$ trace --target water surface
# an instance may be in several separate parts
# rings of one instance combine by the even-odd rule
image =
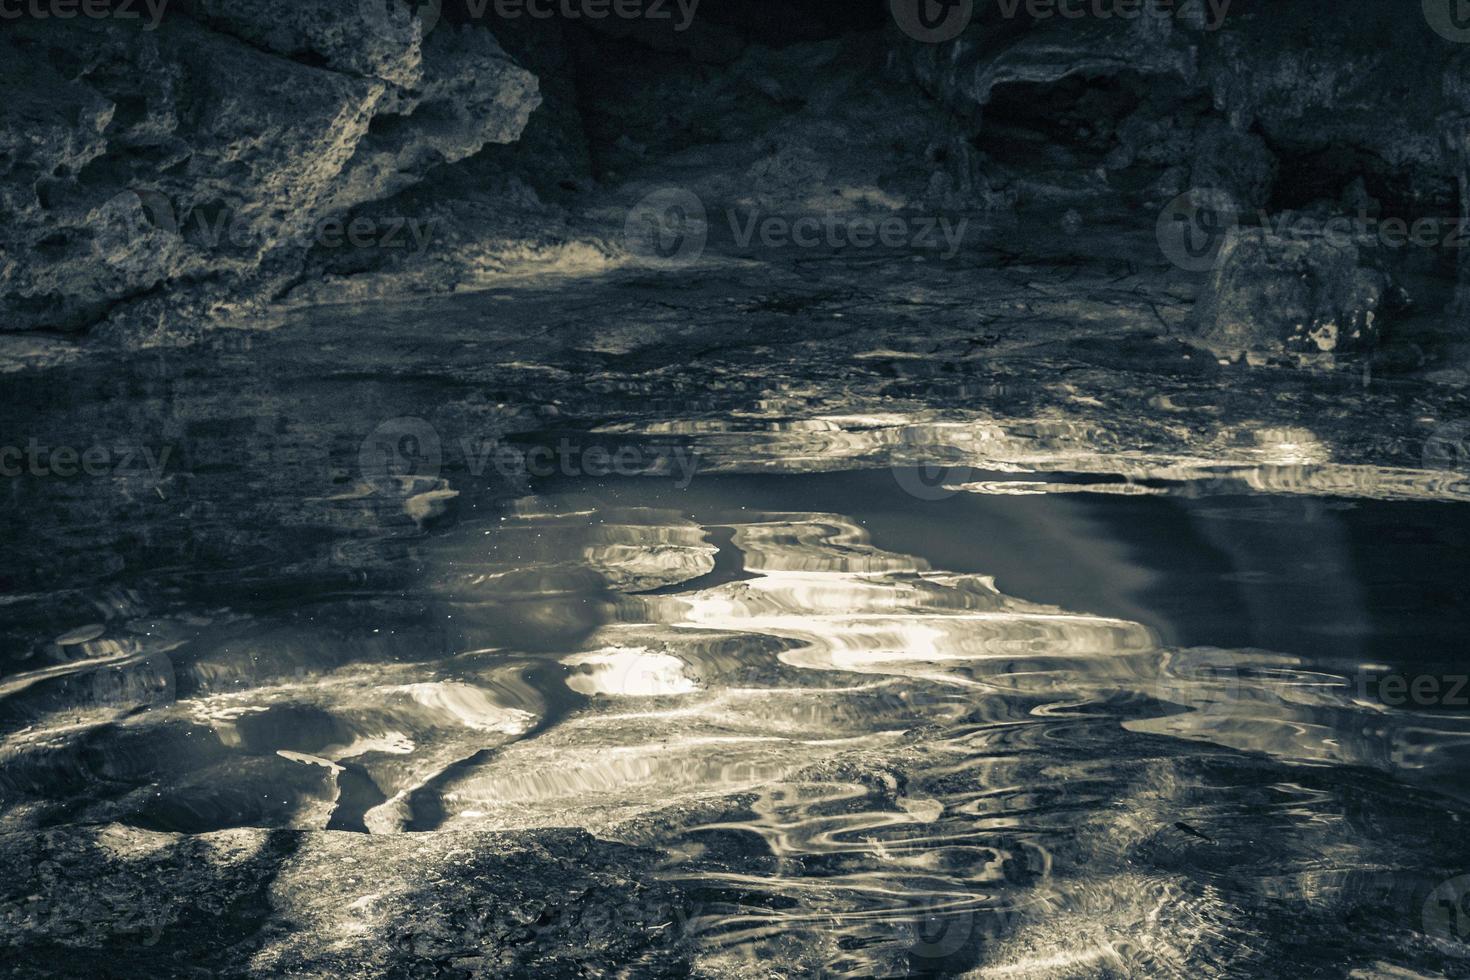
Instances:
[[[1220,378],[1160,353],[1147,381],[1086,344],[1022,358],[953,363],[941,377],[853,327],[806,368],[768,323],[766,365],[691,343],[594,343],[527,299],[540,339],[520,340],[493,296],[445,301],[431,341],[348,312],[320,313],[233,347],[77,363],[12,379],[5,416],[9,444],[113,449],[101,471],[67,478],[32,467],[7,480],[0,726],[0,826],[13,830],[111,822],[189,834],[250,825],[390,833],[575,826],[666,852],[660,874],[692,894],[696,913],[668,926],[700,975],[1248,976],[1455,976],[1470,970],[1470,929],[1442,884],[1470,869],[1463,829],[1470,709],[1455,701],[1465,633],[1466,482],[1456,466],[1428,466],[1410,439],[1422,390],[1327,377]],[[618,324],[648,311],[636,282],[585,297]],[[1041,363],[1095,372],[1092,386],[1017,383]],[[1434,680],[1435,694],[1399,693],[1392,678]],[[1290,393],[1245,406],[1242,383]],[[523,465],[538,447],[553,466]]]

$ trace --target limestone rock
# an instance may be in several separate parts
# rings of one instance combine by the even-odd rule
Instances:
[[[345,218],[353,207],[397,194],[434,168],[517,138],[539,100],[536,78],[513,63],[486,29],[442,24],[425,38],[416,28],[404,40],[343,15],[340,5],[329,3],[198,3],[190,16],[167,17],[155,32],[114,21],[36,21],[14,24],[0,41],[0,76],[8,95],[0,110],[0,328],[74,330],[90,326],[125,302],[165,295],[182,305],[212,285],[234,300],[272,293],[296,275],[324,219]]]
[[[1195,339],[1220,352],[1260,351],[1299,354],[1331,354],[1361,352],[1376,344],[1382,328],[1382,308],[1388,285],[1385,274],[1363,265],[1358,247],[1350,242],[1329,240],[1325,237],[1281,236],[1260,228],[1240,228],[1229,231],[1189,325]]]
[[[380,78],[400,86],[412,86],[423,72],[422,42],[439,25],[409,16],[408,7],[388,0],[355,2],[347,5],[309,0],[196,0],[181,7],[213,29],[298,62],[319,61],[332,70],[343,73]]]
[[[1239,4],[1226,7],[1222,21],[1196,4],[1194,16],[1126,19],[1001,17],[998,12],[978,13],[967,31],[947,44],[898,43],[896,63],[932,95],[975,122],[975,139],[983,145],[1008,88],[1022,93],[1010,102],[1031,107],[1042,125],[1062,114],[1090,117],[1076,102],[1114,85],[1122,92],[1108,113],[1117,120],[1116,143],[1104,162],[1107,179],[1088,188],[1098,197],[1130,192],[1138,171],[1168,163],[1186,168],[1168,189],[1142,197],[1159,203],[1190,186],[1227,188],[1246,208],[1264,208],[1273,200],[1297,207],[1316,197],[1336,198],[1354,179],[1366,178],[1368,189],[1412,213],[1456,214],[1456,183],[1464,171],[1459,145],[1470,110],[1469,86],[1457,83],[1466,56],[1417,16],[1407,17],[1373,0],[1308,1],[1265,11]],[[1067,133],[1047,132],[1050,147],[1068,142]],[[1061,173],[1076,172],[1085,160],[1068,160]],[[1422,81],[1439,77],[1449,80],[1442,86]]]

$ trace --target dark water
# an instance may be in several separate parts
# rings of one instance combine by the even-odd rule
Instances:
[[[162,450],[73,478],[28,469],[7,481],[0,723],[0,828],[108,822],[187,833],[258,825],[384,833],[569,826],[666,850],[662,874],[691,891],[697,913],[670,926],[702,975],[1254,976],[1452,976],[1470,974],[1470,847],[1464,827],[1470,754],[1470,684],[1465,684],[1467,509],[1456,473],[1334,465],[1308,434],[1259,419],[1240,458],[1141,457],[1085,421],[983,420],[877,417],[860,402],[819,411],[789,386],[722,375],[660,389],[621,352],[593,353],[576,381],[494,345],[405,355],[374,371],[350,340],[294,348],[287,334],[273,353],[149,354],[121,368],[84,364],[14,381],[6,444]],[[465,431],[520,450],[567,446],[554,466],[484,465],[455,448]],[[998,434],[1031,463],[974,447]],[[439,356],[484,372],[435,373]]]

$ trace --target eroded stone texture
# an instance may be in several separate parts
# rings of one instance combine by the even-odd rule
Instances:
[[[976,140],[983,148],[995,126],[1005,127],[1008,103],[1030,108],[1043,123],[1113,85],[1121,90],[1112,103],[1075,114],[1080,133],[1053,132],[1049,152],[1071,154],[1062,170],[1094,196],[1131,195],[1155,204],[1191,187],[1217,187],[1233,192],[1242,208],[1298,208],[1320,198],[1335,200],[1355,178],[1365,177],[1370,191],[1404,210],[1454,217],[1463,162],[1445,146],[1462,141],[1469,104],[1448,68],[1466,56],[1457,46],[1436,35],[1416,9],[1410,16],[1381,4],[1309,2],[1287,6],[1236,3],[1225,8],[1223,20],[1203,4],[1181,5],[1178,15],[1132,19],[1004,18],[995,12],[979,13],[967,32],[946,45],[900,44],[899,62],[929,93],[977,119]],[[1035,198],[1044,192],[1025,185],[1026,165],[1008,174]]]
[[[441,25],[426,38],[359,24],[336,3],[200,5],[204,21],[171,16],[154,32],[113,21],[34,21],[8,28],[0,69],[9,96],[0,109],[0,317],[7,329],[78,329],[94,323],[121,302],[164,292],[173,303],[193,294],[221,303],[270,293],[296,273],[322,222],[411,186],[435,166],[465,158],[488,144],[516,140],[539,100],[536,78],[513,63],[484,28]]]
[[[0,147],[0,324],[9,329],[91,327],[136,343],[179,334],[222,314],[261,313],[263,301],[319,302],[461,289],[530,265],[585,272],[613,267],[626,210],[646,193],[671,186],[695,191],[709,208],[818,213],[936,211],[978,222],[1009,209],[1065,230],[1112,221],[1144,224],[1191,188],[1223,190],[1244,213],[1319,210],[1460,218],[1470,114],[1465,53],[1423,21],[1372,2],[1228,5],[1184,3],[1166,17],[1007,17],[988,4],[955,42],[911,45],[886,17],[841,19],[800,5],[775,18],[756,1],[703,10],[686,32],[672,22],[457,21],[446,12],[427,33],[395,3],[192,0],[151,33],[112,23],[25,24],[9,31],[4,66],[12,97],[0,111],[9,143]],[[327,248],[300,241],[324,217],[361,218],[381,230],[409,221],[432,231],[432,248]],[[1464,257],[1416,248],[1388,258],[1447,278]]]
[[[650,875],[655,852],[598,841],[580,830],[508,834],[474,832],[372,837],[359,834],[238,829],[190,837],[112,825],[0,836],[0,967],[18,977],[216,977],[263,976],[329,977],[440,976],[526,977],[606,974],[621,966],[651,977],[684,975],[689,903],[680,893]]]
[[[1387,281],[1382,272],[1364,266],[1359,249],[1352,242],[1276,235],[1262,228],[1232,229],[1221,248],[1216,265],[1194,311],[1190,324],[1193,335],[1210,347],[1225,352],[1254,350],[1309,354],[1357,353],[1371,348],[1379,338]]]

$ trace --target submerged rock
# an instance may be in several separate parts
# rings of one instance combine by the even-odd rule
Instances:
[[[296,977],[473,976],[477,977],[598,976],[625,966],[649,977],[687,974],[684,932],[691,908],[679,891],[651,879],[654,851],[601,842],[580,831],[372,836],[348,833],[240,829],[194,836],[155,833],[114,824],[0,837],[0,966],[9,976]]]
[[[1221,247],[1215,266],[1194,311],[1189,327],[1194,338],[1213,350],[1232,354],[1249,351],[1319,354],[1355,353],[1370,349],[1378,340],[1382,327],[1381,310],[1388,284],[1385,274],[1362,265],[1359,249],[1350,242],[1277,235],[1263,228],[1231,229]]]

